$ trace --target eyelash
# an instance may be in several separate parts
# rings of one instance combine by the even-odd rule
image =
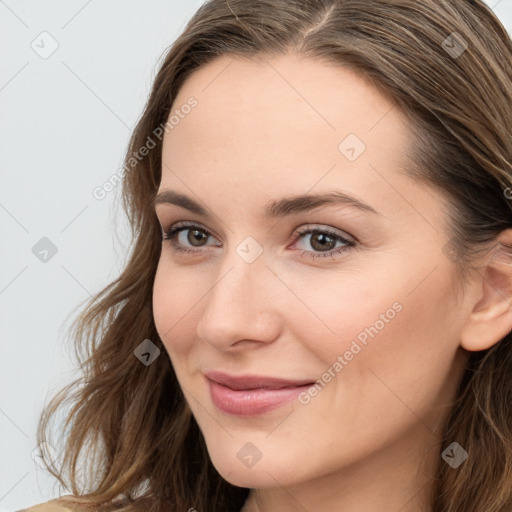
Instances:
[[[332,249],[329,251],[317,253],[306,250],[301,250],[300,255],[309,257],[313,259],[319,258],[332,257],[336,254],[344,252],[355,246],[356,242],[343,237],[336,232],[326,228],[319,229],[315,228],[311,228],[308,226],[299,230],[293,238],[293,243],[302,236],[309,234],[316,233],[326,234],[333,238],[336,242],[343,242],[345,245],[336,249]],[[202,252],[202,249],[190,249],[185,247],[178,243],[173,239],[175,235],[182,231],[194,228],[199,231],[209,236],[213,236],[209,231],[196,224],[177,223],[163,234],[162,241],[170,241],[175,251],[179,253],[191,253],[196,254]]]

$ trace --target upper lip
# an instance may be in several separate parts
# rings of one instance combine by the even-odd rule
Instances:
[[[316,381],[307,379],[297,380],[292,380],[267,376],[251,375],[232,376],[223,372],[215,371],[211,371],[204,374],[208,379],[235,390],[243,390],[260,388],[277,389],[301,386],[314,383]]]

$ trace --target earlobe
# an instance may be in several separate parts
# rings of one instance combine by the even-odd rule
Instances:
[[[500,341],[512,331],[512,251],[511,246],[512,230],[507,230],[497,239],[501,241],[488,257],[484,267],[478,271],[482,292],[479,300],[475,303],[471,312],[466,321],[461,333],[461,346],[469,351],[479,351],[488,349]]]

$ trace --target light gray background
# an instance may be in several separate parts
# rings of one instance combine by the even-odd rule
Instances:
[[[129,250],[130,237],[126,221],[118,207],[120,186],[100,201],[91,195],[94,188],[100,186],[121,167],[129,135],[143,109],[153,79],[164,50],[170,45],[202,2],[198,0],[108,0],[26,1],[0,0],[0,43],[2,62],[0,77],[1,136],[0,167],[2,183],[0,190],[0,329],[0,512],[16,510],[65,494],[30,456],[36,448],[35,433],[39,414],[46,399],[77,375],[72,366],[72,353],[64,334],[79,304],[114,279],[121,269]],[[512,34],[512,0],[488,0],[489,4]],[[31,250],[45,236],[58,248],[56,254],[43,263]],[[56,43],[58,47],[50,56],[46,55]]]

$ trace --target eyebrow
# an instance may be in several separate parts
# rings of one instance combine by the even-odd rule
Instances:
[[[340,204],[354,207],[362,211],[380,215],[373,207],[362,202],[350,195],[340,190],[333,190],[326,193],[299,195],[286,197],[278,200],[271,200],[267,205],[265,212],[266,217],[271,218],[275,218],[313,210],[321,206],[333,204]],[[185,195],[172,190],[167,189],[157,194],[152,202],[154,207],[160,204],[172,204],[188,210],[193,213],[209,218],[211,216],[206,209],[193,199]]]

